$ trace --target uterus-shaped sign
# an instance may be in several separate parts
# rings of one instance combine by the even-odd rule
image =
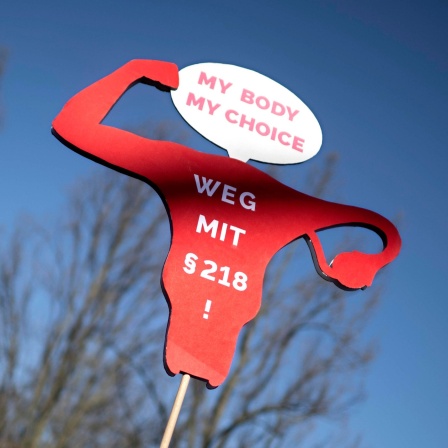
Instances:
[[[208,387],[217,387],[225,380],[230,367],[239,333],[242,327],[256,316],[261,304],[263,277],[268,264],[275,253],[290,242],[302,237],[308,242],[318,274],[344,289],[359,289],[370,285],[377,271],[390,262],[398,255],[401,243],[397,230],[387,219],[369,210],[325,201],[296,191],[243,161],[249,158],[286,164],[291,157],[296,162],[311,157],[318,151],[322,137],[314,123],[313,133],[293,124],[295,116],[306,110],[286,94],[282,98],[264,91],[252,97],[251,117],[240,108],[196,94],[193,102],[187,81],[179,86],[178,68],[172,63],[135,59],[79,93],[66,104],[53,123],[53,134],[66,145],[85,156],[118,170],[139,178],[154,186],[164,203],[171,222],[172,242],[162,273],[162,285],[170,310],[164,357],[165,366],[169,374],[186,373],[206,381]],[[167,90],[185,90],[175,102],[179,110],[189,108],[207,114],[208,100],[218,120],[229,118],[228,126],[241,127],[235,120],[243,114],[255,124],[252,130],[246,125],[246,135],[277,140],[278,145],[257,154],[256,145],[247,151],[238,143],[227,150],[233,158],[202,153],[178,143],[152,140],[100,123],[125,91],[138,81]],[[380,235],[384,244],[383,252],[376,254],[345,251],[328,264],[316,232],[341,225],[353,225],[367,228]],[[233,80],[205,71],[203,66],[196,69],[196,82],[221,83],[229,89],[239,90],[234,98],[240,98],[244,88],[253,92],[255,86],[237,86],[237,77]],[[259,96],[270,100],[270,106],[265,108],[266,103],[259,99],[260,110],[278,116],[282,111],[284,120],[272,122],[254,112]],[[285,161],[274,152],[285,148]],[[250,94],[246,92],[246,105],[250,106]],[[256,130],[256,123],[265,123],[259,129],[261,133]],[[220,104],[222,115],[218,114],[216,104]],[[219,144],[224,146],[222,138],[218,135]],[[263,135],[269,125],[270,134]]]

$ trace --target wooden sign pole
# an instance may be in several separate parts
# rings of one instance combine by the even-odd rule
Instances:
[[[160,448],[168,448],[171,440],[184,398],[186,393],[190,378],[190,375],[184,373],[175,399],[173,406],[166,428],[161,443]]]

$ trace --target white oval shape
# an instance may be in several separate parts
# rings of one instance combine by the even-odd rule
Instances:
[[[309,108],[294,94],[283,86],[262,74],[235,65],[216,63],[200,63],[183,68],[179,73],[180,80],[178,89],[171,92],[172,100],[175,106],[184,119],[197,131],[210,141],[228,151],[229,156],[245,162],[250,159],[275,164],[291,164],[303,162],[316,155],[322,144],[322,131],[316,118]]]

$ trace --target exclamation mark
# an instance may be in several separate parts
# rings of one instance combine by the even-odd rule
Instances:
[[[211,300],[207,300],[206,302],[205,309],[205,313],[203,314],[203,318],[206,319],[208,319],[208,314],[210,311],[211,306],[212,302]]]

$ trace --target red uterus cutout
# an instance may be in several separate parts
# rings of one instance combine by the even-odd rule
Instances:
[[[163,200],[171,221],[172,243],[162,272],[162,283],[170,311],[164,357],[166,369],[171,374],[184,372],[207,381],[209,387],[219,386],[228,374],[239,333],[243,325],[255,317],[261,305],[263,277],[268,263],[276,252],[289,243],[301,237],[308,241],[318,274],[345,289],[359,289],[370,285],[376,273],[398,255],[402,242],[393,224],[382,216],[366,209],[329,202],[309,196],[284,185],[258,169],[237,159],[202,153],[178,143],[151,140],[117,128],[103,125],[102,120],[128,88],[139,81],[166,90],[178,88],[178,70],[175,64],[160,61],[134,60],[78,93],[66,104],[53,123],[53,133],[63,143],[86,157],[143,180],[154,187]],[[383,251],[377,254],[354,252],[341,253],[329,265],[316,232],[341,225],[365,227],[379,235],[384,243]]]

